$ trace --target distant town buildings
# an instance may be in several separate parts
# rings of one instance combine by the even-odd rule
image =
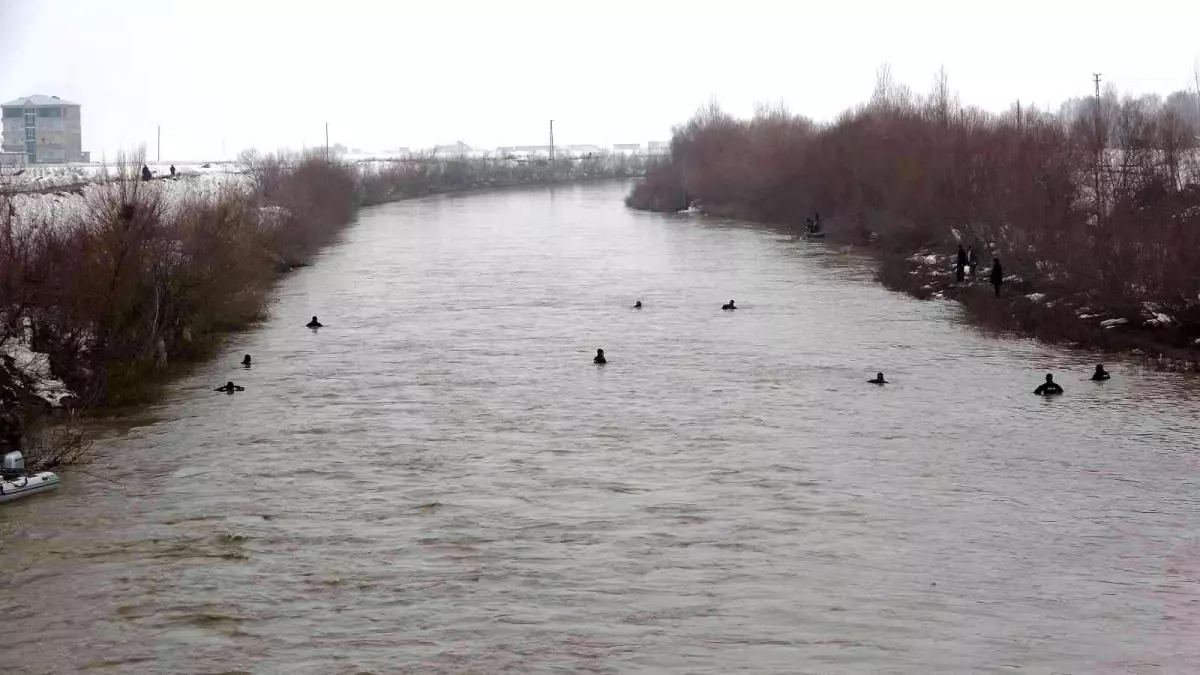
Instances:
[[[553,149],[555,157],[562,159],[580,159],[599,158],[608,155],[640,156],[645,155],[664,155],[670,153],[670,142],[651,141],[646,144],[636,143],[616,144],[609,146],[593,144],[568,144],[551,146],[547,144],[500,146],[491,150],[473,147],[461,141],[443,144],[423,149],[414,149],[407,147],[393,148],[382,151],[383,155],[410,157],[432,157],[440,159],[468,158],[473,159],[505,159],[523,161],[529,159],[548,159]],[[371,154],[356,149],[351,154]]]
[[[460,141],[453,144],[443,145],[439,145],[434,148],[434,155],[441,157],[462,157],[472,154],[473,150],[470,146]]]
[[[91,161],[88,153],[82,151],[81,132],[81,106],[55,96],[33,95],[2,104],[2,142],[0,148],[5,154],[14,153],[23,155],[27,163],[58,163]]]

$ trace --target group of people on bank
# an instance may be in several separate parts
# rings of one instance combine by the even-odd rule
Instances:
[[[978,258],[973,248],[964,249],[962,245],[959,245],[955,265],[955,273],[957,282],[962,283],[968,275],[974,279],[978,265]],[[996,297],[999,297],[1004,278],[1003,268],[998,257],[994,256],[989,279],[990,284],[994,287]]]

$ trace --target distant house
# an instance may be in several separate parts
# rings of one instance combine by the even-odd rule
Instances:
[[[447,145],[436,145],[432,154],[439,157],[459,157],[466,156],[473,153],[473,149],[468,145],[460,141]]]
[[[665,141],[650,141],[648,144],[648,153],[654,155],[662,155],[669,154],[670,150],[670,143]]]
[[[604,150],[600,146],[589,144],[574,144],[566,146],[565,150],[565,154],[578,157],[595,156],[604,154]]]
[[[637,154],[641,152],[642,148],[641,144],[637,143],[631,144],[614,144],[613,149],[615,153],[622,154]]]
[[[89,157],[81,149],[81,105],[54,96],[35,95],[2,103],[2,139],[0,152],[24,152],[28,163],[55,163],[88,161]]]

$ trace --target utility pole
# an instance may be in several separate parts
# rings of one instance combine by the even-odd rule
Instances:
[[[553,129],[554,121],[550,119],[549,126],[549,131],[550,135],[549,139],[550,143],[549,154],[551,177],[552,181],[555,176],[555,155],[554,136]]]
[[[328,163],[330,157],[329,142],[329,126],[327,121],[325,124],[325,158]]]
[[[1096,164],[1094,174],[1094,185],[1096,206],[1097,226],[1101,224],[1103,213],[1103,208],[1101,196],[1100,179],[1101,164],[1104,153],[1104,144],[1101,134],[1101,119],[1100,108],[1101,104],[1100,93],[1100,73],[1094,73],[1093,76],[1095,88],[1094,119],[1096,150]]]
[[[1017,126],[1020,130],[1022,126],[1022,112],[1021,103],[1019,99],[1017,102],[1016,110]]]

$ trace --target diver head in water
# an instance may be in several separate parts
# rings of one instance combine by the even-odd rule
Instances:
[[[1110,379],[1110,375],[1104,368],[1102,364],[1098,364],[1092,377],[1091,376],[1091,380],[1097,381]]]
[[[244,387],[239,386],[234,384],[232,381],[229,381],[224,385],[215,389],[215,391],[232,393],[235,391],[244,391]]]
[[[250,366],[252,362],[251,355],[245,354],[243,359],[241,363],[244,366]]]
[[[597,354],[594,358],[594,363],[598,364],[602,364],[606,363],[606,359],[604,355],[604,349],[598,349]]]
[[[1052,378],[1052,374],[1047,373],[1046,376],[1045,382],[1036,389],[1034,393],[1038,395],[1049,395],[1062,394],[1063,390],[1061,386],[1054,382]]]
[[[882,372],[878,372],[876,378],[868,381],[869,383],[880,384],[887,384],[887,383]]]
[[[639,298],[639,300],[635,303],[634,308],[639,309],[643,308],[642,307],[642,303]]]
[[[731,299],[728,303],[722,306],[722,310],[732,310],[737,309],[735,305],[735,301]]]
[[[318,320],[316,315],[313,315],[311,321],[305,326],[311,328],[319,328],[323,326]]]

